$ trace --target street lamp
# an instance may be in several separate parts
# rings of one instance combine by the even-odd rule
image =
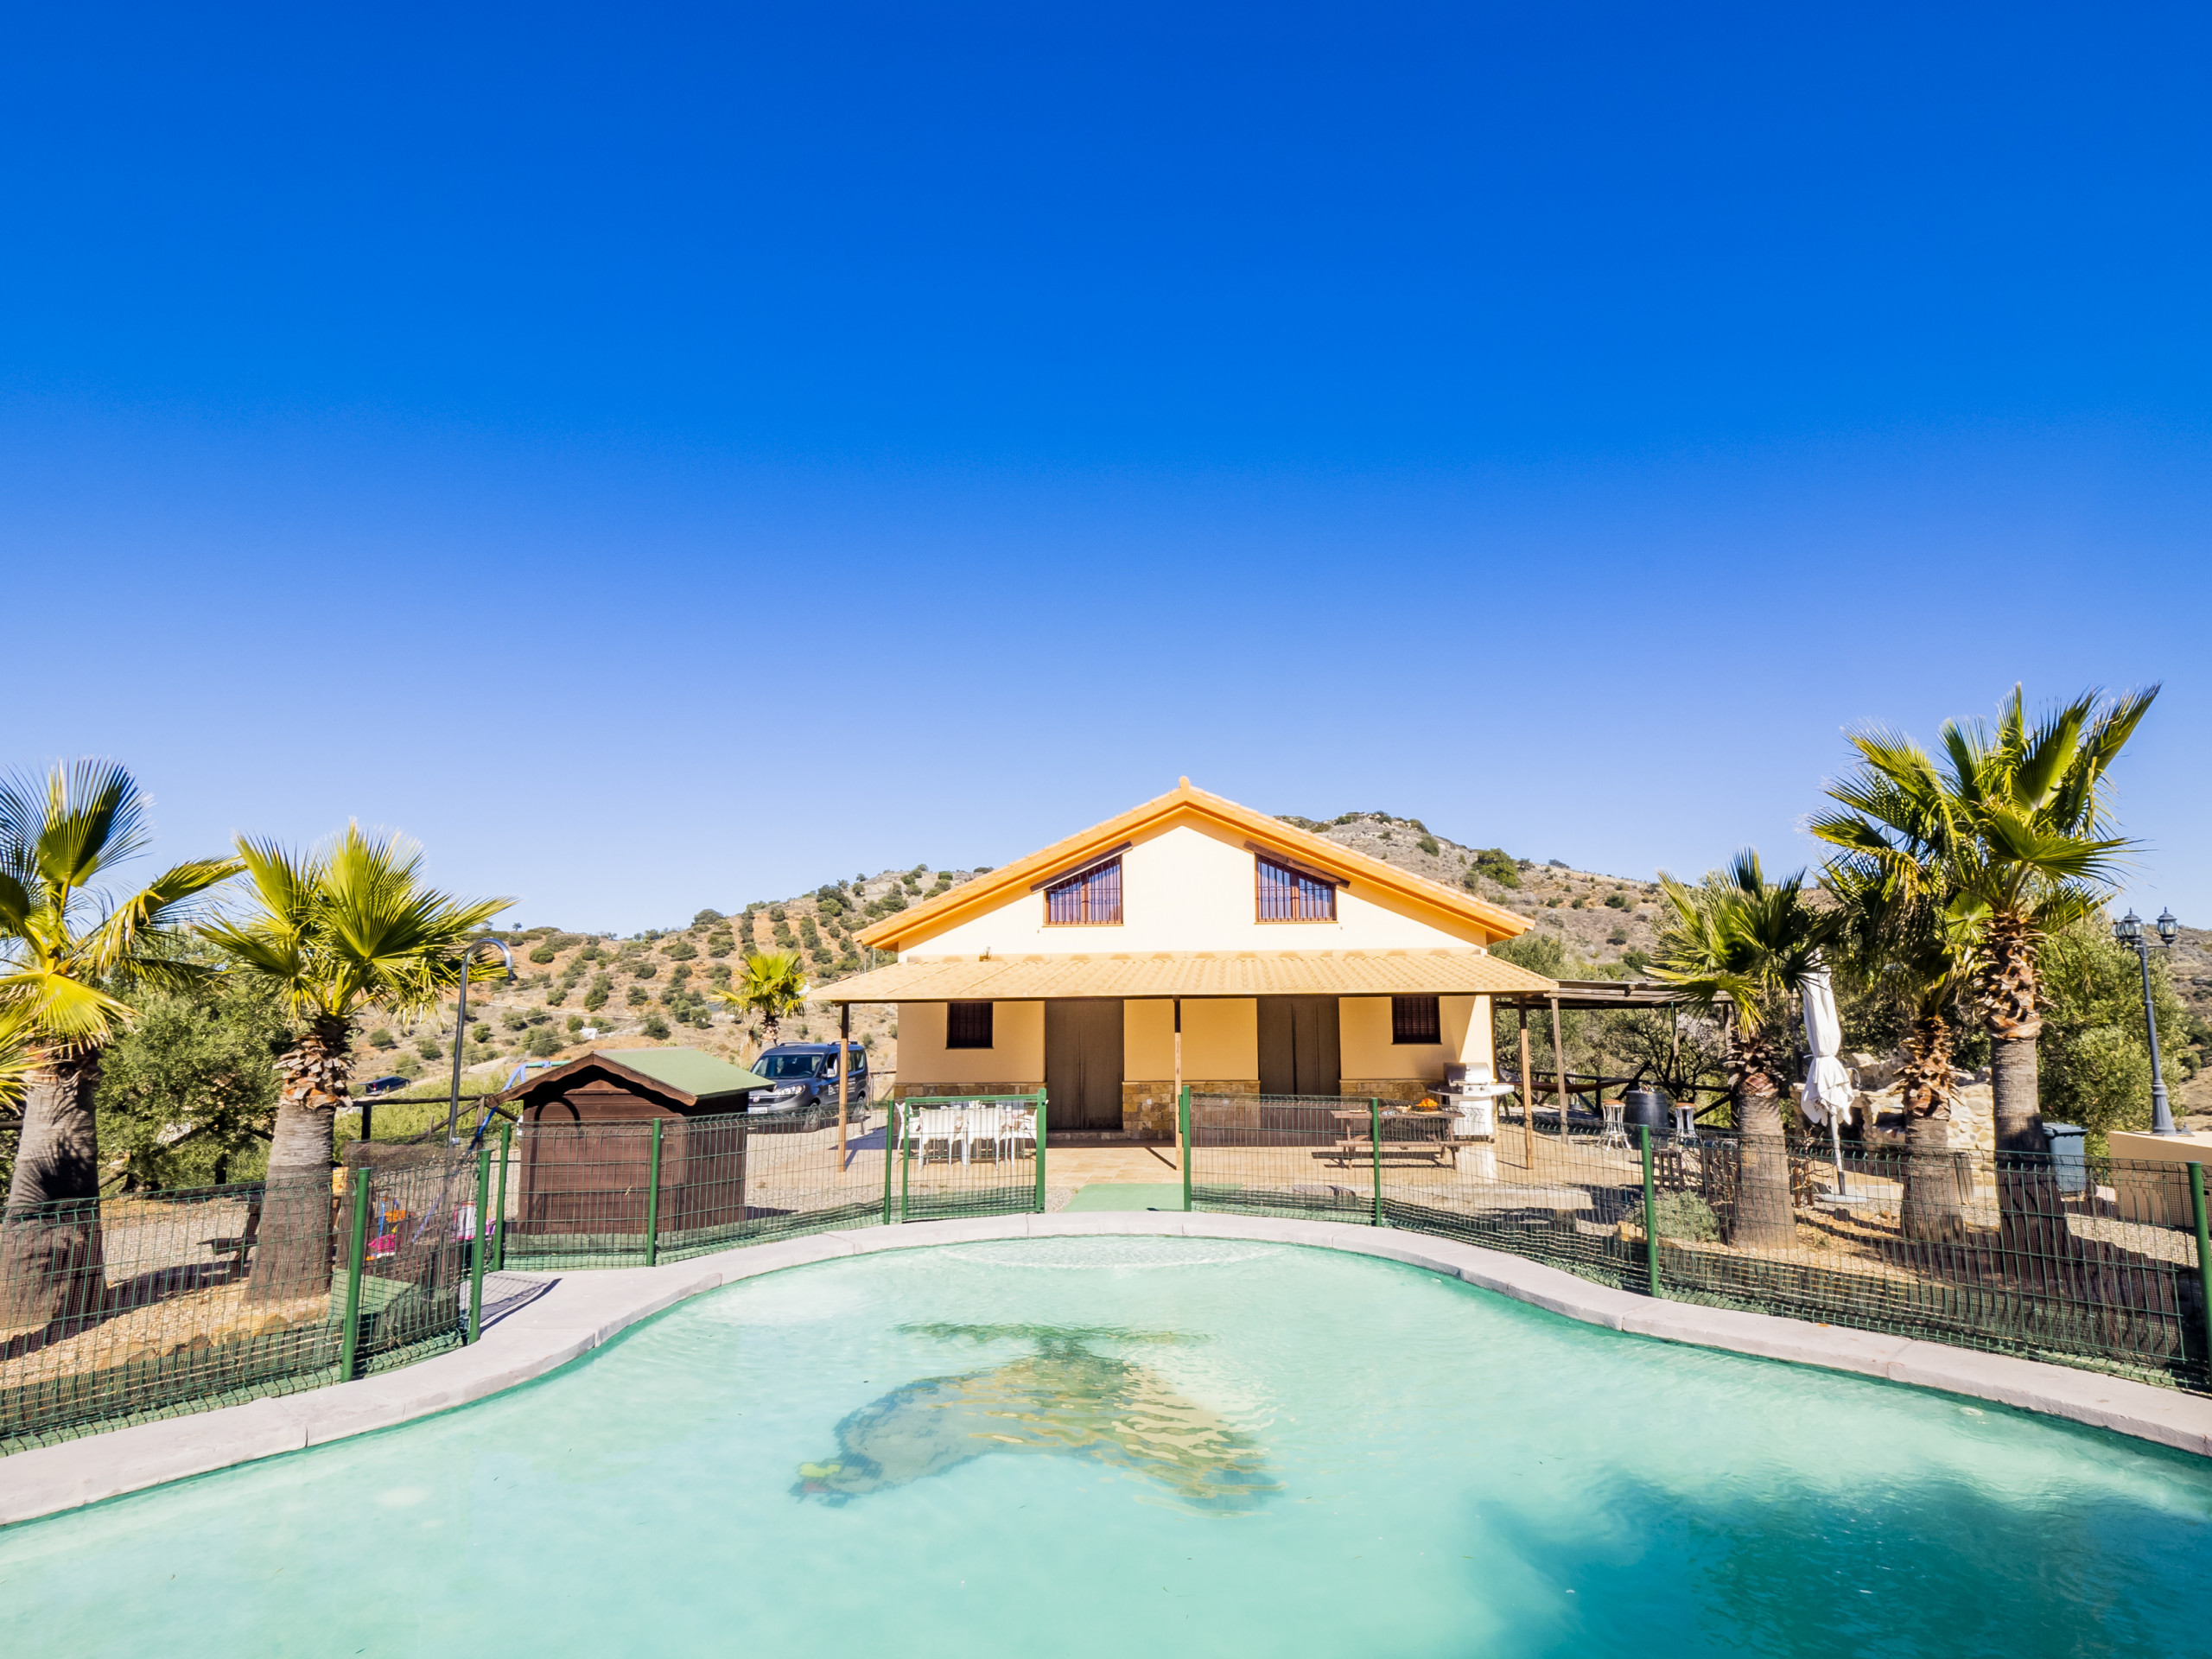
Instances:
[[[2144,922],[2131,908],[2125,916],[2113,923],[2113,935],[2119,943],[2137,951],[2141,966],[2145,1008],[2152,1071],[2153,1135],[2169,1135],[2179,1133],[2171,1116],[2168,1092],[2163,1078],[2148,963],[2152,943],[2145,937]],[[2154,924],[2158,948],[2171,948],[2177,935],[2179,925],[2170,911],[2164,910]]]
[[[486,935],[470,942],[461,953],[448,1130],[448,1145],[455,1143],[464,1043],[466,1039],[466,999],[470,966],[479,949],[487,944],[499,953],[505,970],[505,982],[512,986],[516,979],[511,950],[504,942]]]

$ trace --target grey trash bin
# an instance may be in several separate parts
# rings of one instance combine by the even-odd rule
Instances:
[[[2053,1159],[2053,1172],[2057,1187],[2063,1192],[2080,1193],[2088,1191],[2088,1169],[2085,1149],[2086,1128],[2082,1126],[2045,1120],[2043,1127]]]

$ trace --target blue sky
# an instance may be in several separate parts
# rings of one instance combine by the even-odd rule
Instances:
[[[112,753],[152,789],[163,853],[210,851],[238,830],[309,840],[353,817],[416,834],[453,887],[519,895],[518,919],[631,930],[888,865],[997,863],[1171,786],[1179,775],[1271,811],[1395,810],[1459,839],[1624,874],[1695,873],[1746,842],[1789,864],[1851,724],[1986,714],[2017,679],[2036,697],[2163,680],[2167,690],[2120,773],[2124,821],[2146,842],[2130,896],[2212,921],[2205,627],[2211,596],[2205,18],[2194,10],[1609,8],[592,10],[61,10],[20,20],[0,73],[0,536],[16,613],[10,765]]]

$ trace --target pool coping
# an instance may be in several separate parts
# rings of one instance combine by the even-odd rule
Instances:
[[[157,1485],[381,1429],[463,1405],[549,1374],[645,1319],[698,1294],[772,1271],[878,1251],[1028,1237],[1136,1235],[1251,1240],[1335,1249],[1426,1268],[1577,1320],[1635,1335],[1866,1376],[2041,1413],[2203,1456],[2212,1456],[2212,1399],[2072,1368],[1802,1320],[1662,1300],[1602,1286],[1516,1256],[1423,1234],[1337,1223],[1211,1213],[1098,1211],[970,1218],[829,1232],[746,1247],[658,1268],[515,1275],[550,1281],[548,1289],[486,1330],[480,1343],[359,1381],[134,1426],[0,1458],[0,1526],[24,1522]]]

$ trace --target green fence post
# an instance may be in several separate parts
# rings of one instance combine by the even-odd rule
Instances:
[[[882,1213],[882,1224],[892,1224],[893,1160],[897,1154],[899,1144],[899,1120],[897,1102],[887,1099],[886,1105],[885,1145],[886,1157]]]
[[[1660,1247],[1656,1208],[1656,1182],[1649,1125],[1639,1125],[1644,1195],[1644,1224],[1647,1236],[1647,1250],[1649,1292],[1654,1298],[1662,1297]]]
[[[650,1164],[650,1181],[646,1201],[646,1266],[658,1266],[658,1230],[662,1160],[664,1119],[656,1118],[653,1122]]]
[[[473,1344],[480,1338],[484,1266],[486,1246],[485,1242],[490,1189],[490,1152],[489,1147],[479,1149],[476,1202],[474,1215],[474,1236],[471,1243],[471,1280],[467,1341]]]
[[[354,1379],[359,1350],[360,1288],[367,1243],[372,1171],[365,1166],[357,1173],[354,1185],[344,1317],[341,1331],[340,1382]]]
[[[1180,1158],[1183,1191],[1183,1209],[1186,1213],[1192,1210],[1192,1090],[1187,1084],[1181,1088],[1179,1101],[1179,1136],[1181,1142]]]
[[[1382,1182],[1382,1166],[1380,1154],[1380,1128],[1381,1102],[1379,1098],[1370,1098],[1370,1136],[1373,1178],[1372,1224],[1377,1227],[1383,1226]]]
[[[908,1218],[910,1211],[910,1179],[912,1154],[910,1146],[902,1136],[899,1150],[899,1221],[903,1225]],[[911,1106],[911,1100],[904,1104]]]
[[[1045,1213],[1047,1205],[1046,1187],[1046,1155],[1047,1091],[1040,1088],[1036,1096],[1036,1113],[1034,1155],[1035,1171],[1035,1189],[1034,1209],[1037,1213]]]
[[[500,1158],[494,1221],[495,1228],[495,1269],[505,1270],[505,1220],[508,1170],[511,1155],[512,1124],[504,1122],[501,1127]]]
[[[2200,1283],[2202,1289],[2208,1373],[2212,1373],[2212,1237],[2208,1237],[2208,1219],[2203,1165],[2193,1161],[2189,1166]]]

